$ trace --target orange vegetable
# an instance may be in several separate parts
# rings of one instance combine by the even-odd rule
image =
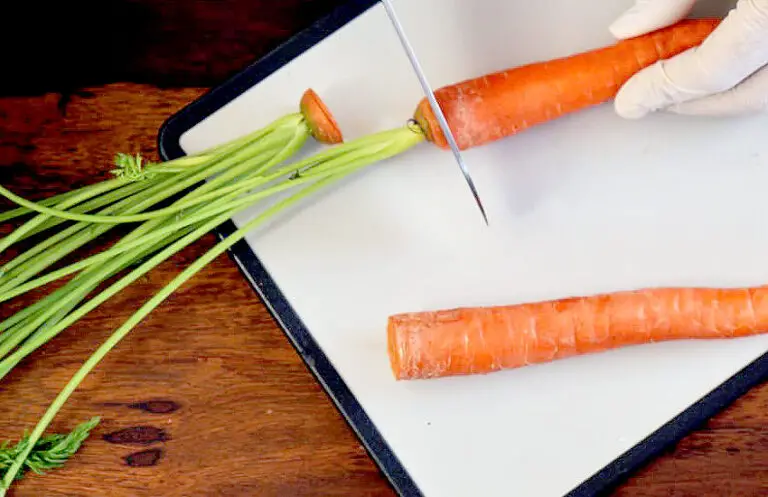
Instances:
[[[533,63],[474,78],[437,89],[435,95],[458,145],[461,150],[482,145],[517,133],[530,127],[588,107],[603,103],[614,97],[622,85],[634,74],[660,60],[669,58],[701,43],[719,25],[720,19],[706,19],[684,20],[672,26],[609,46],[553,60]],[[427,139],[442,148],[448,148],[448,144],[427,100],[423,98],[415,110],[414,119],[423,128]]]
[[[741,337],[768,332],[768,286],[753,288],[674,288],[644,289],[507,306],[479,308],[475,307],[391,315],[388,321],[388,350],[392,371],[398,380],[487,373],[627,346],[682,339],[717,339]]]
[[[311,134],[315,139],[322,143],[329,144],[337,144],[343,142],[343,137],[336,121],[325,104],[322,101],[315,91],[311,89],[307,89],[302,96],[300,103],[300,110],[303,116],[307,119],[307,123]]]

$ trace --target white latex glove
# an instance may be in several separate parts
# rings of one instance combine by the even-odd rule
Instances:
[[[662,110],[691,115],[732,115],[768,111],[768,0],[739,0],[736,6],[709,37],[698,47],[691,49],[665,61],[660,61],[636,74],[621,88],[614,101],[615,110],[621,116],[627,118],[639,118],[652,111]],[[634,37],[675,23],[688,15],[697,0],[636,0],[636,5],[613,23],[609,30],[618,38]]]

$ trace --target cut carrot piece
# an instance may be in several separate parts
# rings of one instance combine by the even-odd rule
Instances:
[[[634,38],[620,41],[613,45],[553,60],[533,63],[467,80],[437,89],[435,95],[460,149],[475,147],[515,134],[532,126],[552,120],[569,113],[606,102],[614,97],[622,85],[634,74],[660,60],[666,59],[701,44],[720,22],[720,18],[686,19],[674,25]],[[423,129],[428,140],[442,148],[448,148],[448,144],[426,98],[419,103],[414,113],[414,119]]]
[[[752,288],[674,288],[644,289],[507,306],[462,308],[390,315],[387,328],[389,357],[393,374],[398,380],[431,378],[458,375],[481,374],[629,346],[663,341],[687,339],[722,339],[761,334],[768,331],[768,286]]]
[[[343,142],[343,136],[337,123],[330,111],[313,89],[307,89],[302,96],[300,103],[300,108],[301,112],[307,121],[308,126],[313,137],[321,143],[330,144],[337,144]]]

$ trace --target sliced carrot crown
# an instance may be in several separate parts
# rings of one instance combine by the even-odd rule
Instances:
[[[337,144],[343,142],[343,136],[336,121],[326,105],[320,98],[315,91],[310,88],[306,90],[302,96],[300,103],[300,110],[307,121],[308,126],[313,137],[321,143],[330,144]]]

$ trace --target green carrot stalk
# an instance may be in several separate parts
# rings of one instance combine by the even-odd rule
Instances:
[[[188,167],[171,181],[156,185],[142,197],[131,197],[111,207],[100,214],[109,214],[123,207],[127,207],[123,214],[133,214],[162,201],[197,183],[221,172],[228,167],[250,157],[269,152],[269,146],[281,148],[280,154],[284,154],[283,159],[296,152],[310,135],[322,143],[335,144],[343,140],[335,121],[319,97],[310,89],[305,92],[300,102],[300,112],[282,117],[257,131],[227,143],[209,149],[204,156],[191,159],[195,165],[202,166],[203,170],[201,174],[191,174],[189,169],[199,172],[200,168]],[[91,241],[111,229],[111,226],[104,226],[85,234],[80,233],[66,249],[72,251]],[[235,171],[228,171],[214,180],[211,188],[229,180],[236,179],[243,171],[235,167]],[[24,229],[15,231],[10,238],[2,240],[2,244],[9,246],[23,237],[32,229],[28,226]],[[0,283],[4,277],[18,262],[12,261],[4,267],[0,268]],[[69,236],[83,230],[89,225],[81,224],[68,230]],[[136,167],[127,175],[135,179],[141,177],[143,173]],[[43,269],[59,259],[45,256],[46,263]],[[43,251],[38,248],[32,248],[38,256]],[[289,147],[283,146],[287,138]],[[0,244],[0,252],[5,249]],[[180,162],[184,158],[175,160]],[[215,164],[209,166],[208,162]]]
[[[172,174],[182,171],[188,167],[209,161],[213,153],[224,152],[229,148],[233,148],[249,137],[245,136],[238,139],[200,152],[161,163],[150,165],[146,167],[151,175],[158,174]],[[42,200],[36,203],[48,207],[52,207],[60,204],[64,201],[99,187],[100,183],[89,185],[62,193]],[[131,168],[130,161],[134,159],[126,154],[120,153],[116,157],[117,170],[113,170],[113,175],[117,177],[126,176],[125,170]],[[8,211],[0,212],[0,222],[5,222],[34,212],[24,207],[19,207]]]
[[[73,197],[73,196],[81,194],[85,190],[93,188],[97,185],[88,185],[88,186],[74,190],[38,201],[38,204],[49,207],[53,207],[63,201]],[[32,213],[31,210],[23,207],[19,207],[14,209],[2,212],[0,212],[0,222],[4,222],[15,219],[24,215]]]
[[[65,285],[31,306],[18,313],[0,324],[0,343],[0,359],[26,340],[45,332],[64,318],[92,292],[101,284],[136,263],[139,258],[146,257],[189,232],[192,228],[186,227],[179,230],[160,240],[135,250],[130,257],[124,257],[116,261],[112,260],[108,266],[103,267],[98,277],[88,279],[86,274],[79,274]]]
[[[286,134],[290,129],[282,129],[283,133],[276,139],[267,140],[267,144],[276,148],[279,152],[274,149],[261,150],[266,146],[260,143],[248,143],[242,149],[248,149],[243,157],[236,155],[224,158],[210,166],[206,164],[193,168],[172,178],[166,179],[139,193],[105,209],[105,213],[115,212],[124,207],[124,215],[139,212],[205,180],[209,176],[230,168],[228,171],[189,194],[187,198],[194,198],[203,188],[212,189],[219,184],[239,175],[253,167],[262,167],[264,158],[273,158],[280,152],[286,153],[286,140],[293,147],[297,144],[294,133]],[[18,274],[23,272],[24,277],[31,276],[53,264],[66,255],[92,241],[112,229],[115,224],[102,224],[94,227],[89,223],[80,223],[66,230],[70,235],[68,239],[51,252],[35,248],[29,249],[35,253],[35,258],[30,258],[23,253],[19,256],[27,258],[25,267],[20,265],[17,261],[11,260],[0,269],[0,293],[12,289],[14,285],[23,283],[24,279]],[[35,267],[36,272],[31,274],[25,268]],[[253,134],[257,138],[263,135]],[[44,240],[40,245],[47,245]],[[248,153],[255,156],[249,158]],[[288,149],[295,152],[295,148]]]
[[[53,314],[75,299],[83,299],[82,291],[76,289],[55,301],[24,327],[16,331],[12,337],[0,343],[0,358],[5,357],[0,363],[0,380],[22,359],[89,312],[110,298],[143,274],[140,270],[135,270],[120,280],[59,322],[47,329],[35,332],[36,328]],[[339,165],[339,170],[346,174],[366,164],[377,161],[411,147],[418,142],[421,135],[408,128],[395,132],[384,132],[376,136],[384,143],[369,148],[370,152],[367,157],[358,158],[355,164],[349,164],[344,155],[337,156],[327,162],[326,174],[332,174],[335,170],[329,165],[334,163]],[[95,282],[104,280],[104,276],[98,272],[108,271],[113,272],[115,267],[121,264],[123,260],[119,257],[101,266],[94,268],[94,275],[84,281],[76,283],[90,289]],[[208,223],[183,239],[188,244],[196,241],[190,237],[196,233],[198,237],[229,219],[238,211],[232,210],[219,216],[212,221],[212,226]],[[286,183],[269,188],[268,195],[273,194],[286,188]],[[354,142],[347,147],[355,154],[359,153]],[[288,180],[287,186],[293,186],[301,177]],[[166,249],[160,253],[168,257],[173,254]],[[23,340],[27,341],[11,354],[13,347],[19,345]],[[87,272],[78,276],[86,277]],[[156,260],[157,255],[149,260]]]
[[[187,171],[191,168],[211,163],[216,157],[206,153],[176,159],[155,165],[145,166],[148,170],[144,177],[108,193],[68,209],[69,212],[86,213],[107,206],[144,190],[156,184],[156,182],[164,178],[159,176],[158,172],[167,178],[167,174],[176,174]],[[47,220],[31,230],[21,235],[18,239],[18,242],[66,222],[61,217]],[[10,217],[0,213],[0,222],[25,214],[36,211],[24,207],[9,211]],[[130,161],[140,163],[140,156],[128,156],[118,153],[116,161],[120,168],[124,168],[126,162]],[[45,207],[58,208],[56,197],[36,203]],[[230,151],[235,149],[230,144],[230,148],[221,148],[221,152]],[[242,145],[243,138],[251,138],[247,136],[234,142]],[[95,184],[84,188],[92,188],[99,185]],[[118,175],[119,169],[113,173]],[[63,194],[59,197],[67,196],[69,194]]]
[[[123,186],[127,180],[119,179],[114,179],[99,184],[98,187],[78,195],[72,197],[64,201],[60,204],[60,208],[68,207],[93,197],[110,191],[120,186]],[[21,235],[29,231],[47,219],[47,215],[41,214],[27,222],[15,230],[9,235],[0,240],[0,254],[17,241]]]
[[[105,266],[94,268],[79,275],[56,292],[55,298],[47,299],[51,302],[38,312],[5,333],[0,343],[0,358],[7,356],[13,349],[29,338],[44,332],[48,328],[55,324],[101,283],[129,265],[137,258],[146,256],[150,250],[145,247],[142,251],[125,254],[120,257],[106,261]],[[236,203],[237,207],[243,207],[264,197],[282,190],[291,185],[282,184],[265,192],[259,192],[246,198],[248,202],[241,200]],[[206,206],[204,215],[199,217],[210,217],[212,212],[216,212],[217,204],[227,201],[229,197],[236,196],[238,192],[223,196],[215,202]],[[176,218],[171,217],[163,220],[145,223],[144,228],[151,224],[155,227],[171,221]],[[110,250],[121,251],[123,244],[131,239],[130,234]],[[278,154],[266,163],[278,162],[282,159]],[[230,217],[238,210],[230,208],[226,216]],[[166,243],[175,237],[166,238],[161,244]],[[288,169],[281,172],[285,174],[294,169]],[[262,182],[272,178],[261,178]]]
[[[46,306],[47,302],[43,299],[31,305],[26,307],[0,322],[0,341],[2,341],[5,333],[13,328],[20,323],[26,320]],[[52,297],[56,292],[52,294],[48,297]],[[60,289],[56,291],[62,290]]]
[[[84,201],[105,195],[131,183],[145,179],[146,173],[141,170],[141,163],[121,153],[116,161],[119,167],[116,178],[104,181],[81,189],[79,194],[69,196],[64,200],[59,202],[54,205],[60,210],[76,206]],[[19,242],[24,235],[29,236],[33,230],[38,230],[40,225],[48,220],[48,216],[41,214],[28,221],[18,228],[10,235],[0,241],[0,254],[14,243]]]
[[[67,212],[88,213],[100,208],[109,206],[141,192],[151,187],[155,183],[149,180],[131,183],[88,201],[68,209]],[[32,229],[19,236],[17,241],[19,242],[67,222],[66,218],[50,217]],[[53,206],[52,209],[57,209],[57,206]],[[26,209],[31,212],[35,212],[34,210]]]
[[[0,489],[0,496],[4,496],[27,457],[31,451],[30,445],[35,443],[67,400],[87,375],[114,346],[142,319],[180,285],[234,243],[243,237],[245,232],[256,225],[256,221],[261,222],[274,212],[298,200],[302,197],[323,186],[326,180],[322,180],[293,196],[267,211],[264,215],[260,216],[217,245],[194,263],[157,294],[114,333],[86,362],[77,372],[60,393],[38,423],[29,438],[30,442],[16,458],[13,464],[4,475]],[[155,261],[151,260],[144,264],[152,266]],[[226,216],[222,221],[226,221]]]
[[[0,358],[4,357],[27,338],[43,332],[54,325],[64,317],[101,284],[132,265],[138,259],[149,255],[184,235],[190,227],[181,228],[161,239],[138,247],[130,253],[118,258],[107,259],[99,269],[98,274],[94,271],[81,273],[67,283],[33,305],[19,312],[20,316],[13,316],[0,324]],[[34,308],[34,312],[28,312],[29,308]]]
[[[239,192],[250,189],[265,182],[265,177],[258,176],[249,180],[233,183],[208,193],[175,203],[168,207],[133,215],[92,215],[84,214],[42,206],[16,195],[0,185],[0,194],[11,200],[32,210],[48,215],[70,220],[97,223],[105,223],[112,224],[137,222],[167,216],[204,202],[208,202],[226,193]],[[287,152],[291,154],[303,144],[300,138],[291,143],[292,147]]]
[[[156,240],[164,238],[187,226],[194,225],[212,216],[225,212],[232,216],[243,206],[249,206],[261,199],[279,192],[316,179],[320,176],[327,174],[324,169],[308,171],[289,182],[282,183],[267,191],[259,191],[226,203],[220,206],[213,206],[202,212],[163,227],[128,242],[124,245],[119,245],[57,270],[18,286],[11,290],[0,294],[0,302],[6,301],[32,290],[91,266],[109,260],[114,256]],[[284,170],[272,175],[256,178],[242,183],[238,189],[248,189],[265,183],[285,174]],[[345,162],[339,163],[339,167],[335,171],[343,170],[346,162],[351,162],[349,158],[345,158]],[[214,194],[224,193],[227,187]]]
[[[171,177],[165,178],[161,181],[154,184],[148,189],[134,197],[130,197],[106,210],[111,211],[124,206],[128,207],[128,212],[138,212],[175,194],[205,179],[209,174],[213,174],[227,167],[232,162],[224,160],[219,162],[217,166],[211,167],[205,164]],[[12,232],[9,236],[0,241],[0,253],[19,240],[22,235],[46,220],[49,216],[40,214]],[[109,188],[115,182],[123,183],[128,180],[110,180],[99,184],[101,189]],[[64,203],[72,203],[72,198]],[[135,177],[132,181],[139,181]],[[60,210],[66,206],[61,205]]]
[[[51,197],[38,201],[39,206],[40,205],[51,207],[56,205],[63,201],[73,197],[95,187],[97,185],[87,185],[87,186]],[[5,222],[22,216],[31,213],[31,210],[23,207],[19,207],[14,209],[0,212],[0,222]]]
[[[0,277],[0,293],[10,289],[24,282],[27,278],[37,274],[66,254],[70,253],[93,239],[109,229],[103,227],[93,228],[84,223],[80,223],[56,234],[16,257],[2,268],[3,273]],[[167,215],[201,203],[193,199],[192,201],[182,201],[164,210]],[[225,188],[236,193],[244,186],[253,187],[265,181],[264,179],[252,179],[240,185],[236,184]],[[203,200],[209,201],[227,192],[222,190],[203,196]],[[71,236],[84,229],[91,230],[75,237]],[[52,246],[56,246],[53,253],[43,251]],[[113,216],[119,219],[124,219],[130,216]],[[95,216],[100,219],[107,219],[109,216]],[[149,218],[161,217],[154,215]],[[19,266],[26,262],[25,266]]]
[[[114,247],[109,250],[63,268],[60,272],[74,273],[80,266],[89,267],[97,265],[96,270],[88,273],[82,273],[41,301],[46,303],[36,309],[35,314],[30,314],[5,331],[0,333],[0,359],[5,357],[24,341],[44,333],[63,319],[102,283],[197,228],[203,223],[199,220],[210,219],[211,214],[203,213],[194,217],[198,220],[187,223],[178,223],[163,231],[166,235],[155,237],[148,235],[122,247]],[[59,275],[57,271],[21,288],[14,289],[9,296],[20,294],[30,286],[38,287],[54,277]],[[236,212],[236,209],[229,209],[228,213]],[[215,211],[221,212],[221,207]],[[113,257],[119,254],[123,257]]]
[[[207,252],[187,268],[148,301],[119,328],[95,351],[71,379],[49,407],[31,434],[30,440],[36,441],[41,435],[73,392],[90,372],[141,320],[184,283],[217,257],[244,237],[253,229],[272,216],[328,184],[344,177],[348,174],[368,164],[403,151],[421,141],[422,135],[413,134],[413,136],[404,135],[398,147],[386,147],[369,157],[361,159],[355,168],[348,169],[346,173],[328,176],[303,189],[266,210],[263,214],[248,222]],[[2,482],[5,488],[9,487],[16,473],[22,465],[30,450],[29,448],[17,456],[13,465],[5,475]],[[181,247],[172,246],[145,263],[148,271],[157,262],[153,259],[162,260],[165,253],[180,249]],[[0,497],[4,495],[6,489],[0,489]],[[120,292],[119,281],[116,286]]]
[[[105,181],[100,183],[92,184],[39,201],[37,204],[48,207],[57,207],[62,208],[63,204],[76,197],[89,198],[100,194],[94,192],[103,188]],[[118,184],[119,188],[119,183],[128,184],[134,182],[130,173],[126,174],[123,169],[135,167],[131,162],[135,164],[135,160],[124,154],[117,154],[115,162],[119,169],[113,170],[114,179],[106,180],[106,183]],[[25,207],[18,207],[18,208],[0,213],[0,222],[5,222],[35,212]],[[178,167],[168,166],[168,171],[177,171]],[[188,157],[183,157],[186,161],[178,161],[184,163],[192,163]],[[166,172],[164,169],[157,172]],[[170,164],[170,161],[162,165]]]
[[[0,186],[0,194],[17,203],[37,212],[69,220],[97,223],[131,223],[165,216],[176,213],[195,205],[215,199],[226,193],[246,191],[281,176],[285,172],[281,171],[264,176],[259,174],[263,171],[255,171],[257,177],[237,182],[189,200],[178,202],[168,207],[133,215],[91,215],[48,207],[25,199]],[[355,155],[351,153],[346,154],[345,160],[351,163],[357,158],[374,153],[375,150],[362,149]],[[294,166],[289,166],[290,170],[298,169]],[[301,144],[297,140],[296,147]],[[386,145],[379,145],[383,149]]]
[[[319,120],[312,115],[322,106],[322,102],[308,103],[314,93],[308,90],[301,102],[302,114],[286,116],[257,131],[227,143],[212,148],[199,155],[178,159],[160,165],[183,173],[174,178],[153,185],[146,194],[128,198],[106,209],[106,213],[118,211],[120,207],[126,207],[126,211],[135,212],[159,199],[148,194],[163,193],[166,197],[171,189],[175,193],[224,169],[242,159],[248,162],[248,152],[264,159],[275,153],[269,151],[269,145],[283,153],[280,159],[286,158],[303,144],[303,138],[310,134],[320,141],[331,142],[340,139],[340,132],[334,137],[332,128],[335,124],[332,119],[326,123],[312,123]],[[86,223],[81,223],[59,233],[6,264],[0,271],[1,291],[11,291],[14,287],[76,249],[92,240],[110,228],[94,229]],[[0,331],[6,350],[11,343],[17,343],[34,330],[36,326],[55,315],[71,308],[101,281],[92,281],[90,285],[82,285],[83,281],[76,278],[70,284],[44,299],[0,323]],[[140,169],[141,161],[130,162],[125,156],[119,155],[118,161],[128,173],[120,176],[124,178],[151,180],[153,169],[148,174]],[[106,278],[134,262],[124,258],[116,269],[102,273]],[[104,184],[79,189],[81,195],[99,189],[104,189]],[[278,132],[278,140],[264,142],[264,136]],[[59,196],[57,200],[72,201],[72,193]],[[67,300],[63,305],[55,306],[63,297]],[[256,163],[262,168],[264,163],[271,164],[269,160]],[[54,253],[43,251],[53,245]],[[228,179],[236,178],[239,173],[235,171]],[[179,188],[179,177],[186,180]],[[226,174],[223,179],[219,176],[218,183],[227,180]],[[329,114],[324,113],[322,119],[328,119]],[[218,160],[218,167],[211,167],[211,163],[215,164]],[[289,147],[284,145],[287,136]],[[66,243],[57,245],[64,239]]]
[[[124,257],[118,260],[111,260],[108,265],[104,266],[97,277],[86,278],[84,274],[78,275],[66,285],[40,301],[46,304],[38,307],[35,312],[30,314],[5,331],[0,333],[0,360],[6,356],[26,340],[32,340],[45,333],[60,322],[67,316],[101,284],[135,264],[141,259],[149,256],[192,231],[196,226],[179,229],[167,237],[149,244],[133,252],[131,257]]]
[[[191,166],[199,165],[210,162],[217,157],[224,157],[248,143],[260,138],[263,133],[267,132],[274,126],[274,122],[268,126],[221,144],[215,145],[200,152],[161,163],[141,167],[141,162],[128,155],[119,153],[116,158],[117,169],[113,171],[114,175],[119,178],[127,178],[151,177],[157,174],[170,174],[180,172]],[[322,143],[335,144],[343,139],[335,121],[329,113],[327,108],[313,90],[309,89],[303,94],[299,107],[304,120],[301,124],[315,139]],[[39,201],[38,205],[49,207],[60,206],[63,201],[101,187],[101,184],[93,184]],[[0,213],[0,222],[4,222],[35,212],[25,207],[14,209]]]
[[[28,456],[33,446],[69,397],[87,375],[119,341],[123,339],[140,321],[180,286],[214,259],[240,240],[251,230],[279,212],[326,185],[339,180],[370,164],[403,152],[424,140],[424,133],[414,125],[393,132],[389,132],[338,147],[329,157],[328,161],[317,160],[299,161],[307,166],[283,183],[267,188],[273,194],[282,186],[288,184],[292,186],[316,177],[317,181],[269,208],[219,243],[191,265],[148,301],[119,328],[110,337],[86,362],[75,374],[49,407],[29,437],[29,445],[19,454],[3,478],[0,497],[4,495]],[[234,210],[224,212],[199,225],[193,230],[158,252],[132,271],[39,335],[27,341],[10,356],[0,362],[0,378],[4,377],[21,359],[36,349],[91,310],[122,290],[133,281],[210,230],[232,217]],[[164,222],[162,218],[147,222],[117,244],[127,244],[151,233],[146,232]],[[90,270],[103,271],[110,263],[90,265]],[[367,143],[367,153],[362,153],[361,142]],[[200,194],[203,186],[196,193]]]
[[[14,346],[28,336],[44,321],[64,309],[71,309],[91,291],[103,281],[132,264],[136,258],[145,256],[152,251],[153,246],[145,246],[139,251],[121,258],[117,263],[110,266],[109,270],[103,271],[100,277],[86,282],[86,278],[90,273],[81,274],[44,299],[45,304],[38,307],[39,303],[34,306],[36,310],[34,316],[30,313],[28,308],[20,312],[24,314],[24,327],[17,326],[13,331],[15,337],[12,342]],[[219,199],[207,205],[204,209],[217,209],[219,205],[228,201],[230,196],[224,195]],[[0,358],[9,350],[9,333],[0,335],[7,344],[1,347]],[[0,324],[0,332],[11,325],[15,325],[19,320],[13,317]],[[26,265],[22,268],[30,272],[36,272],[40,267]],[[13,289],[15,281],[8,281],[2,289]],[[171,222],[175,218],[170,218],[160,221],[159,227]],[[167,243],[173,239],[174,235],[170,234],[160,245]],[[66,244],[56,249],[67,253],[68,248]],[[210,216],[209,214],[197,215],[200,220]],[[119,243],[116,248],[109,249],[115,252],[122,249]],[[23,273],[17,277],[22,278],[27,275]],[[192,209],[192,213],[203,208]]]

